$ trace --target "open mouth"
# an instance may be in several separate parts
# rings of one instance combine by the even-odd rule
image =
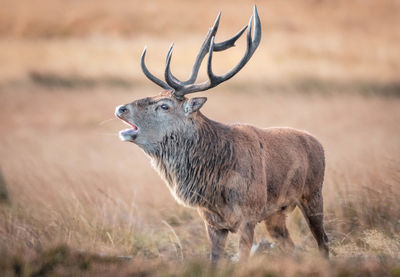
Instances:
[[[131,123],[122,119],[124,123],[125,123],[130,126],[130,128],[122,130],[119,132],[119,136],[122,141],[134,141],[136,138],[139,131],[139,130],[138,126],[133,123]]]

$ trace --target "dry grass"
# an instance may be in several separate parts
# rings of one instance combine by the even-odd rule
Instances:
[[[249,3],[241,1],[198,2],[173,0],[168,6],[181,5],[181,10],[168,8],[164,2],[112,1],[39,1],[1,1],[0,22],[0,171],[0,275],[90,275],[177,276],[400,276],[400,97],[399,80],[400,59],[399,2],[394,0],[374,1],[265,1],[258,3],[264,30],[262,44],[249,65],[232,81],[204,94],[210,98],[203,110],[206,115],[221,122],[247,122],[261,127],[288,126],[307,130],[319,138],[326,150],[327,169],[324,187],[326,226],[332,252],[331,261],[320,260],[315,243],[300,213],[296,210],[289,218],[289,230],[299,249],[291,255],[284,255],[277,250],[267,250],[245,263],[233,264],[226,262],[217,269],[210,268],[206,260],[209,250],[203,224],[195,211],[176,204],[140,149],[132,144],[119,142],[116,132],[124,126],[117,119],[112,121],[114,106],[157,93],[158,89],[143,78],[137,63],[144,44],[149,46],[148,65],[155,72],[161,75],[165,52],[170,41],[176,41],[173,69],[179,77],[186,75],[204,34],[217,11],[223,10],[220,39],[228,37],[247,21],[251,11]],[[218,73],[230,68],[242,56],[243,44],[226,54],[216,56],[215,66]],[[235,255],[237,236],[231,235],[226,248],[226,260]],[[264,227],[257,226],[256,241],[266,237]]]
[[[9,258],[17,254],[24,262],[41,253],[58,244],[66,244],[68,253],[78,250],[115,256],[134,256],[134,263],[140,260],[148,271],[154,266],[175,272],[176,267],[168,267],[169,263],[179,263],[182,249],[185,260],[204,259],[209,251],[203,225],[195,211],[178,206],[153,170],[144,154],[136,146],[118,141],[115,133],[122,127],[119,121],[101,122],[112,117],[113,106],[153,93],[144,87],[138,93],[123,89],[82,91],[57,90],[41,91],[36,89],[1,92],[1,133],[0,161],[9,193],[11,205],[2,205],[0,222],[0,250]],[[387,256],[388,270],[399,262],[400,194],[400,174],[398,166],[400,154],[399,98],[391,98],[337,95],[331,96],[253,92],[249,95],[230,89],[216,89],[204,111],[211,117],[224,122],[250,122],[259,126],[283,125],[308,130],[320,138],[326,149],[328,166],[324,190],[327,229],[333,254],[332,264],[318,263],[317,270],[310,264],[310,270],[329,271],[327,276],[336,275],[328,269],[338,263],[344,267],[353,264],[346,259],[356,259],[358,263],[379,264],[375,257]],[[289,228],[296,243],[302,250],[294,257],[285,259],[286,263],[293,264],[293,270],[301,269],[303,262],[311,264],[317,249],[300,212],[295,212],[290,218]],[[233,256],[237,238],[232,235],[227,248],[227,257]],[[266,261],[235,268],[243,275]],[[265,232],[261,225],[257,230],[257,241],[264,237]],[[135,267],[125,261],[127,272],[135,272]],[[166,221],[176,232],[178,239],[162,221]],[[270,264],[262,267],[266,270],[279,270]],[[274,251],[264,257],[278,255]],[[219,109],[221,102],[225,102],[224,109]],[[283,275],[293,275],[289,271]]]

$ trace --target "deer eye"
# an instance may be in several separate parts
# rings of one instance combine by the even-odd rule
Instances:
[[[160,107],[162,108],[160,109],[167,110],[169,109],[169,106],[165,104],[162,104]]]

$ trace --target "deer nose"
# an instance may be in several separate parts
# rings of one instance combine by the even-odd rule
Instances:
[[[125,105],[121,105],[117,107],[116,106],[115,114],[116,116],[120,116],[125,113],[129,111],[129,110]]]

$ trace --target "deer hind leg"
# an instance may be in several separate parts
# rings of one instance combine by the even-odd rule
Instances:
[[[240,231],[239,252],[239,256],[240,260],[245,260],[248,258],[253,242],[255,224],[251,223],[245,223],[242,227]]]
[[[294,248],[294,244],[290,237],[289,233],[286,226],[286,214],[282,212],[278,212],[268,217],[264,222],[266,226],[267,230],[272,238],[276,241],[277,245],[281,250],[286,251],[292,250]]]
[[[328,237],[325,232],[323,224],[323,200],[322,195],[319,191],[319,193],[315,194],[310,197],[303,197],[300,202],[299,206],[306,220],[313,235],[317,242],[319,248],[321,252],[325,257],[329,257]]]

